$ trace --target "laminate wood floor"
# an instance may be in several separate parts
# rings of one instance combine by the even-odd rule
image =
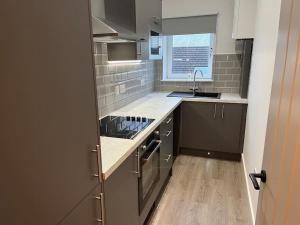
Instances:
[[[251,225],[251,217],[242,162],[236,162],[226,161],[181,155],[176,160],[173,167],[173,175],[153,216],[150,225]]]

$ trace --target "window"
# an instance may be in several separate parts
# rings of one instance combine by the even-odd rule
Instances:
[[[214,44],[214,34],[190,34],[188,35],[178,35],[168,36],[164,37],[164,45],[163,69],[164,71],[163,80],[184,81],[193,79],[193,75],[196,71],[196,77],[197,81],[208,81],[212,80],[212,68]]]

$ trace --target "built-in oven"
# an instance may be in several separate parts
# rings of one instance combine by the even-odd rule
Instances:
[[[142,144],[138,149],[139,163],[139,172],[138,176],[139,176],[138,182],[139,190],[139,209],[140,214],[146,204],[149,198],[151,197],[154,190],[159,181],[160,177],[160,151],[161,141],[159,137],[159,130],[155,130]]]

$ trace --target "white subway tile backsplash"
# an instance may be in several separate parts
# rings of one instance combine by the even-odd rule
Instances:
[[[201,91],[210,92],[235,93],[239,93],[240,82],[241,64],[241,59],[240,55],[234,54],[219,54],[214,56],[213,71],[213,82],[196,82]],[[162,81],[162,62],[157,60],[156,64],[156,68],[155,89],[159,91],[187,91],[194,84],[191,82],[166,82]]]
[[[96,75],[96,79],[98,95],[98,104],[100,116],[104,116],[115,110],[120,108],[137,99],[153,91],[154,91],[155,72],[157,72],[156,65],[153,61],[143,61],[140,63],[132,62],[134,63],[107,63],[107,48],[106,44],[94,43],[94,52],[96,68],[95,67]]]
[[[160,91],[188,91],[193,84],[194,83],[189,81],[183,82],[166,82],[162,81],[162,61],[142,61],[139,63],[134,62],[130,63],[107,63],[107,44],[95,43],[94,46],[96,80],[98,95],[98,103],[100,116],[104,116],[155,90]],[[241,65],[240,56],[241,55],[231,54],[214,55],[213,74],[213,82],[198,82],[197,85],[201,91],[208,92],[239,93]]]

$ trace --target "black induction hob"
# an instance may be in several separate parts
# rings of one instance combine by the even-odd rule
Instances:
[[[154,120],[155,119],[144,118],[146,117],[132,116],[128,116],[124,117],[120,116],[107,116],[101,119],[100,120],[100,135],[103,136],[119,138],[128,139],[134,139],[137,135],[139,133],[151,124]]]

